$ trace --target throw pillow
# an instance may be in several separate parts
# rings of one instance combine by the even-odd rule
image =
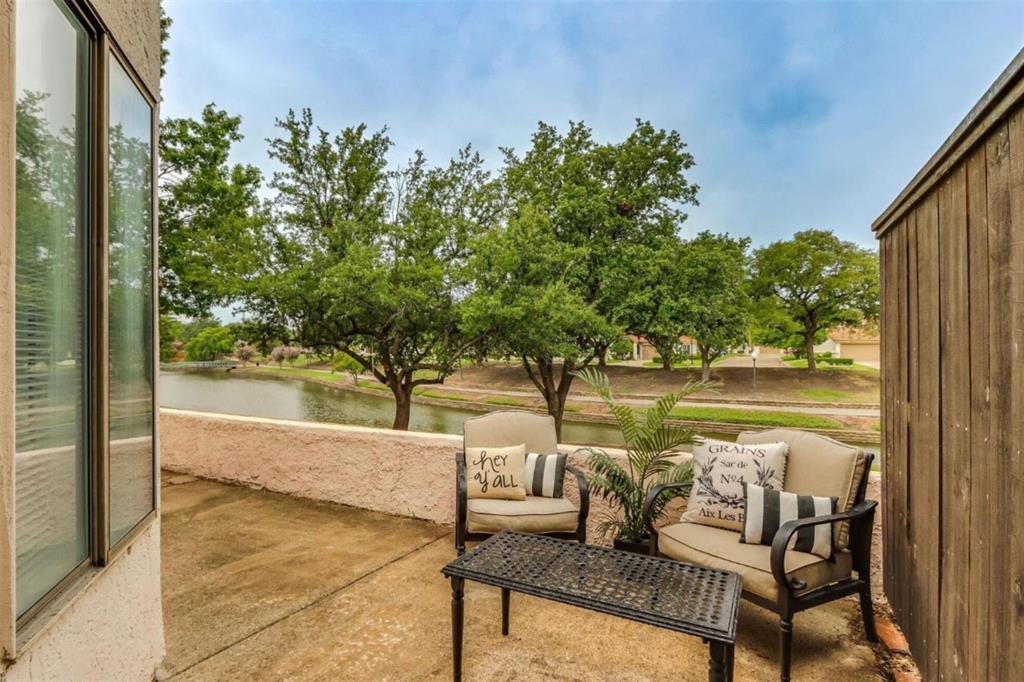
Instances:
[[[525,484],[527,494],[531,496],[555,498],[563,498],[563,486],[567,454],[556,454],[544,455],[536,453],[527,453],[525,463]]]
[[[788,521],[826,515],[835,513],[838,497],[821,497],[771,490],[760,486],[747,484],[744,512],[744,523],[739,541],[750,544],[771,545],[779,528]],[[800,528],[790,539],[789,549],[814,554],[829,560],[834,552],[832,524],[826,523],[814,526]]]
[[[739,531],[742,527],[744,499],[744,484],[750,483],[776,490],[783,489],[788,446],[785,442],[747,445],[708,439],[693,447],[694,471],[694,481],[687,508],[681,518],[685,521]]]
[[[478,498],[524,500],[526,496],[524,479],[525,444],[507,447],[496,447],[468,448],[466,454],[467,494],[468,498]]]

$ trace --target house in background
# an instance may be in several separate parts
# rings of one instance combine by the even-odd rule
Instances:
[[[649,361],[654,361],[655,357],[659,356],[658,350],[644,338],[636,335],[627,335],[633,346],[632,360]],[[696,340],[690,337],[684,335],[679,337],[679,342],[677,345],[677,352],[683,355],[696,356],[700,353]]]
[[[155,168],[161,57],[159,1],[151,0],[0,0],[0,202],[0,593],[0,677],[4,680],[152,680],[165,654],[160,573],[160,542],[156,416]]]
[[[857,362],[878,363],[881,357],[879,332],[876,325],[863,325],[858,327],[839,326],[829,331],[826,340],[814,348],[816,353],[831,353],[836,357],[849,358]]]

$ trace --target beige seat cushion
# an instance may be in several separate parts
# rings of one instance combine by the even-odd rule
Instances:
[[[783,491],[799,494],[838,498],[836,510],[847,511],[853,506],[858,487],[866,471],[866,455],[863,450],[820,435],[792,429],[774,429],[760,432],[742,432],[736,442],[747,444],[785,441],[790,445],[787,461]],[[849,541],[849,522],[843,522],[833,525],[837,549],[846,549]]]
[[[770,570],[770,546],[739,543],[739,532],[690,523],[683,522],[663,527],[658,534],[658,551],[673,559],[712,568],[734,571],[742,576],[744,590],[775,601],[778,596],[777,585]],[[852,566],[851,554],[847,551],[837,552],[835,564],[812,554],[790,550],[785,554],[787,575],[805,581],[807,586],[801,593],[851,576]]]
[[[496,533],[505,530],[533,533],[560,532],[575,532],[578,524],[578,510],[571,501],[565,498],[551,498],[527,496],[524,501],[489,499],[470,499],[467,503],[468,532]]]
[[[524,444],[527,452],[546,454],[557,453],[557,438],[554,417],[524,411],[502,410],[465,420],[463,425],[465,449],[481,447],[504,447]]]

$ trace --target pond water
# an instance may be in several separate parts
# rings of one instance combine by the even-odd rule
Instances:
[[[393,422],[393,405],[390,394],[370,395],[348,391],[310,382],[249,374],[241,375],[220,371],[171,371],[160,373],[160,402],[162,407],[270,418],[359,425],[388,428]],[[461,434],[463,420],[481,413],[454,407],[413,403],[409,428],[414,431]],[[622,445],[623,441],[617,428],[611,425],[574,423],[567,420],[563,425],[562,441],[568,444],[581,444],[613,447]],[[701,432],[706,436],[733,441],[734,435]],[[878,445],[860,445],[868,450],[878,453]]]

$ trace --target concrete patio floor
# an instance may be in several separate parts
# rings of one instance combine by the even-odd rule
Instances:
[[[164,680],[451,680],[449,588],[439,569],[454,557],[450,527],[165,473],[162,486],[163,589],[167,652]],[[499,589],[466,583],[465,680],[706,680],[708,650],[698,639],[525,596],[513,594],[510,636],[501,637]],[[875,651],[864,641],[854,601],[844,600],[796,616],[793,674],[796,680],[879,680]],[[778,680],[775,617],[745,602],[741,609],[736,658],[736,680]]]

